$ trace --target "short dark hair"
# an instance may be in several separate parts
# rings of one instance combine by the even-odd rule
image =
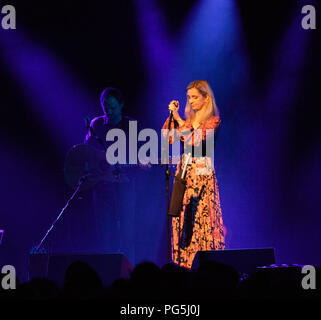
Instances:
[[[113,87],[106,87],[102,92],[100,98],[100,102],[102,106],[103,104],[103,99],[106,98],[110,97],[114,97],[117,99],[118,103],[122,105],[124,104],[124,100],[122,92],[118,89]]]

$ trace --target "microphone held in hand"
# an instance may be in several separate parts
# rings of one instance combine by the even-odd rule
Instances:
[[[173,119],[173,112],[171,109],[169,119],[169,127],[168,127],[170,130],[170,126]],[[171,104],[174,104],[175,108],[178,108],[179,106],[179,105],[177,101],[172,101]]]

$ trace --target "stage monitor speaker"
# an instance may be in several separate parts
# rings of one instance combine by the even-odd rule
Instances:
[[[198,251],[196,254],[192,264],[192,269],[197,269],[203,263],[207,261],[213,261],[225,264],[233,267],[240,273],[245,273],[249,274],[256,270],[257,267],[270,265],[275,263],[275,259],[274,248],[261,248],[259,249],[240,249],[226,250],[204,251]]]
[[[92,254],[86,255],[74,254],[76,255],[58,254],[51,255],[43,254],[31,254],[29,257],[29,279],[44,277],[49,279],[62,286],[64,282],[65,273],[67,269],[73,262],[80,261],[85,263],[95,270],[101,279],[105,287],[109,287],[117,278],[128,278],[133,268],[127,258],[122,254]]]

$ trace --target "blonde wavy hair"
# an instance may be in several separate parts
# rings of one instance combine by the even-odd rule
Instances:
[[[203,97],[209,97],[208,101],[204,107],[202,107],[206,109],[202,112],[201,116],[200,121],[203,121],[211,117],[211,116],[215,116],[219,118],[219,111],[216,104],[213,92],[209,84],[206,80],[197,80],[190,82],[186,89],[186,93],[189,89],[193,88],[197,88],[200,93]],[[196,114],[193,110],[188,100],[187,100],[185,108],[185,119],[188,120],[192,120],[194,119]]]

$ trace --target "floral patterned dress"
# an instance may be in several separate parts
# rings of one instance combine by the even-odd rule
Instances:
[[[214,139],[208,140],[214,137],[214,133],[220,123],[220,118],[213,116],[201,123],[197,130],[193,129],[191,122],[185,121],[184,126],[179,127],[177,121],[172,125],[171,129],[175,126],[179,135],[174,135],[168,139],[170,144],[179,139],[186,145],[190,145],[193,149],[192,156],[189,160],[187,165],[185,178],[186,182],[186,189],[183,200],[180,216],[172,218],[171,239],[171,253],[173,262],[182,266],[190,269],[195,255],[198,251],[217,250],[225,249],[225,243],[223,229],[223,222],[219,196],[218,186],[213,162],[213,158],[208,156],[209,152],[214,151]],[[187,156],[183,154],[180,161],[177,166],[176,175],[182,172]],[[194,150],[202,144],[208,149],[206,153],[199,154]],[[168,128],[168,118],[163,126],[163,130]]]

